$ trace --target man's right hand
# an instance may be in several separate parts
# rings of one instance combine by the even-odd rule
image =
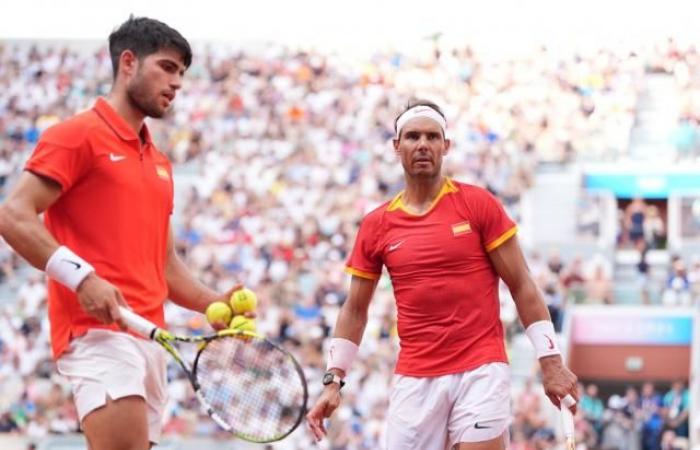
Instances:
[[[116,322],[122,329],[126,329],[126,325],[121,316],[118,308],[120,305],[129,308],[119,289],[93,272],[88,275],[79,285],[76,292],[78,296],[78,300],[84,311],[96,319],[106,324],[110,324]]]
[[[331,416],[335,409],[339,406],[341,398],[340,393],[340,388],[337,384],[333,383],[325,387],[321,395],[315,404],[311,409],[306,416],[307,422],[312,433],[318,442],[326,435],[326,431],[323,420]]]

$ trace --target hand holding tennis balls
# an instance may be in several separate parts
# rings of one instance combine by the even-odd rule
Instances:
[[[235,315],[245,315],[249,316],[255,314],[247,314],[250,313],[254,313],[257,306],[257,296],[252,290],[246,288],[235,290],[231,295],[229,303]]]
[[[228,304],[220,301],[217,301],[210,304],[207,308],[205,314],[210,325],[216,330],[227,328],[233,315],[233,312]]]

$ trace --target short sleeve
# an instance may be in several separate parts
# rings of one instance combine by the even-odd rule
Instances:
[[[346,265],[346,272],[359,277],[375,280],[381,276],[383,262],[379,253],[376,248],[377,226],[372,217],[368,216],[362,222],[359,229],[353,249]]]
[[[51,179],[57,182],[61,185],[62,192],[69,190],[87,171],[91,163],[92,158],[90,150],[86,145],[72,146],[65,146],[50,140],[41,139],[29,159],[25,166],[25,170]]]
[[[481,233],[481,238],[485,249],[490,252],[501,245],[517,233],[517,226],[513,220],[508,216],[500,200],[487,191],[480,189],[479,199],[476,203],[476,207],[478,218],[479,229]]]

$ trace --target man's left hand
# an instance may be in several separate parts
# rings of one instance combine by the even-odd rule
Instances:
[[[561,409],[560,399],[564,398],[566,395],[570,395],[578,402],[578,395],[577,378],[563,363],[560,355],[551,355],[539,359],[542,373],[542,380],[545,392],[553,404]],[[575,413],[576,411],[576,405],[570,409]]]

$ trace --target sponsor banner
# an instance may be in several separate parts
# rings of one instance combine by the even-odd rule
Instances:
[[[693,321],[691,316],[675,316],[653,317],[627,316],[614,317],[602,315],[577,315],[573,319],[572,341],[577,344],[626,345],[690,345],[693,337]]]

